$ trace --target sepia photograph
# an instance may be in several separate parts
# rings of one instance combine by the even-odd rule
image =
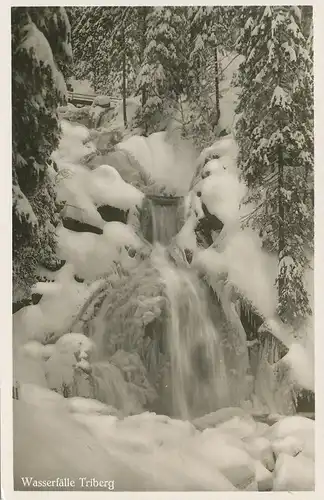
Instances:
[[[158,492],[315,491],[314,282],[314,63],[312,5],[50,6],[11,7],[12,233],[12,365],[13,449],[13,486],[15,491]]]

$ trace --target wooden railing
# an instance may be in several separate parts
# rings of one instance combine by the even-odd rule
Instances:
[[[96,97],[97,97],[97,94],[85,94],[73,92],[68,91],[68,102],[70,102],[75,105],[91,105]],[[120,99],[110,96],[106,96],[110,99],[111,103],[115,104],[119,102],[121,100]]]

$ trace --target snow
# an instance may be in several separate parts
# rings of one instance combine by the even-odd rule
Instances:
[[[62,120],[60,123],[62,134],[58,148],[52,155],[53,160],[57,162],[59,169],[61,161],[64,165],[73,164],[77,164],[86,156],[96,151],[93,144],[89,141],[90,137],[89,129],[83,125],[77,124],[73,124],[66,120]]]
[[[314,357],[314,346],[312,345],[307,349],[300,343],[295,342],[292,343],[288,352],[280,361],[280,364],[285,364],[290,369],[290,380],[300,387],[314,392],[315,388]]]
[[[137,237],[131,227],[119,222],[110,222],[103,225],[103,234],[99,235],[91,233],[78,233],[69,230],[61,226],[57,229],[58,243],[58,247],[57,252],[60,258],[73,264],[75,273],[81,278],[88,280],[92,280],[115,269],[115,263],[122,262],[125,268],[130,268],[136,266],[136,260],[128,256],[126,246],[137,249],[141,248],[142,244],[141,240]]]
[[[15,210],[22,221],[25,217],[28,222],[34,225],[38,224],[37,218],[27,198],[20,189],[18,185],[12,185],[12,190],[13,206]]]
[[[102,165],[91,171],[89,178],[88,192],[95,205],[100,206],[107,204],[125,210],[132,208],[136,206],[140,207],[144,197],[143,193],[123,180],[120,175],[114,167],[107,165]]]
[[[209,167],[209,163],[211,163],[212,174],[201,181],[199,188],[202,194],[201,199],[205,204],[209,212],[215,215],[225,224],[233,222],[239,219],[240,213],[240,202],[245,194],[247,188],[241,183],[236,175],[221,167],[216,169],[220,164],[220,160],[213,160],[206,164],[206,171]]]
[[[300,455],[293,457],[287,454],[283,453],[277,458],[273,487],[273,491],[311,491],[315,489],[315,476],[314,463],[309,459]]]
[[[290,60],[290,62],[296,62],[297,60],[296,53],[293,47],[286,42],[282,44],[282,48],[284,49],[286,53],[288,53]]]
[[[120,143],[116,148],[126,151],[135,158],[145,171],[156,183],[161,189],[165,186],[168,191],[179,195],[188,193],[190,184],[195,172],[195,152],[190,144],[177,138],[169,138],[166,132],[158,132],[152,134],[148,137],[134,136]]]
[[[217,491],[254,490],[275,490],[311,490],[314,486],[314,459],[308,442],[314,438],[314,422],[301,417],[285,417],[271,427],[264,426],[264,436],[255,437],[256,422],[240,409],[224,409],[214,413],[216,428],[200,432],[190,423],[149,412],[122,418],[114,407],[95,400],[80,397],[66,398],[52,391],[29,384],[23,384],[20,401],[14,401],[14,413],[16,433],[15,453],[19,474],[46,477],[51,474],[57,475],[62,459],[65,467],[64,473],[73,478],[76,470],[89,472],[89,459],[94,470],[94,477],[100,478],[103,458],[113,469],[119,481],[117,488],[127,490],[130,481],[133,488],[156,490],[213,490]],[[71,347],[73,351],[85,341],[85,347],[91,347],[89,340],[78,334],[70,334],[59,342],[63,345]],[[24,461],[19,459],[22,448],[25,448]],[[42,446],[46,449],[48,459],[44,460]],[[117,368],[111,365],[110,378]],[[301,447],[303,451],[298,456],[292,457]],[[278,457],[274,465],[272,449]],[[91,453],[86,452],[91,446]]]
[[[281,87],[280,86],[276,86],[273,93],[270,104],[272,106],[277,106],[281,107],[286,108],[288,101],[289,101],[289,97],[286,91]]]
[[[114,113],[107,123],[102,123],[103,127],[110,131],[120,131],[123,137],[132,136],[135,132],[135,130],[131,130],[131,128],[125,129],[124,123],[123,112],[123,104],[121,100],[115,105]],[[126,99],[126,104],[127,120],[130,125],[132,123],[137,112],[141,105],[140,95],[136,97],[130,97]]]
[[[277,302],[277,298],[275,284],[275,274],[276,264],[275,260],[261,249],[261,242],[257,234],[250,229],[246,228],[247,229],[234,231],[229,235],[224,238],[222,251],[219,252],[215,249],[211,248],[204,250],[199,250],[196,255],[194,261],[197,267],[203,270],[212,277],[226,272],[228,275],[227,279],[237,287],[244,297],[251,301],[255,308],[262,314],[267,317],[272,317],[275,313]]]
[[[87,372],[90,367],[88,359],[90,359],[95,347],[92,341],[87,337],[82,334],[74,333],[66,333],[57,340],[52,354],[45,363],[46,380],[49,388],[61,392],[63,387],[70,388],[75,382],[75,370],[79,368]],[[87,357],[87,361],[84,356],[81,358],[82,352]]]
[[[49,43],[44,35],[29,18],[29,23],[24,27],[25,33],[25,38],[19,48],[28,51],[33,50],[33,54],[38,64],[42,63],[43,64],[50,67],[52,73],[52,77],[57,90],[61,93],[61,98],[66,97],[67,90],[64,78],[62,74],[58,69],[53,57],[53,54]]]
[[[111,101],[110,97],[109,96],[101,95],[97,95],[94,100],[92,106],[97,107],[95,106],[102,107],[110,107]]]
[[[95,152],[95,146],[89,139],[89,131],[86,127],[78,125],[72,125],[66,121],[62,121],[62,130],[63,134],[58,148],[51,157],[56,161],[60,171],[56,184],[58,201],[65,202],[64,215],[102,229],[105,223],[97,210],[97,206],[108,205],[124,210],[129,210],[141,205],[144,195],[134,187],[124,181],[114,167],[107,165],[102,165],[92,170],[80,163],[85,156]]]
[[[233,86],[233,78],[244,58],[243,56],[238,56],[232,53],[224,57],[221,64],[222,68],[226,68],[223,71],[219,86],[220,88],[220,110],[221,112],[219,121],[217,126],[217,130],[220,131],[224,130],[229,131],[233,128],[235,117],[235,110],[237,103],[239,91],[239,88]]]
[[[95,399],[86,398],[80,397],[75,397],[71,398],[68,398],[67,403],[68,408],[71,413],[85,414],[108,415],[117,416],[118,412],[116,409],[101,402]]]
[[[77,93],[94,95],[94,91],[89,80],[80,80],[73,78],[75,77],[69,77],[68,82],[72,85],[73,89],[73,92]]]
[[[57,293],[44,296],[37,305],[31,305],[23,308],[13,315],[13,341],[19,345],[26,343],[29,340],[43,341],[50,333],[58,336],[67,331],[73,319],[91,292],[92,288],[84,283],[79,283],[74,280],[75,268],[71,265],[65,264],[57,274],[56,281],[58,285],[63,285],[56,288]]]

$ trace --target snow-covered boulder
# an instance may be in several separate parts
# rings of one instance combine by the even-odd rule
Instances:
[[[278,457],[282,453],[292,456],[296,456],[301,452],[303,448],[303,444],[302,440],[295,435],[289,435],[283,438],[275,439],[272,443],[272,447],[274,454]]]
[[[88,398],[80,397],[73,397],[67,399],[67,404],[68,410],[72,413],[89,414],[102,415],[106,415],[119,416],[119,412],[113,407],[105,404],[97,400]]]
[[[118,455],[113,456],[109,448],[104,447],[100,439],[96,439],[68,413],[53,411],[52,407],[43,406],[40,404],[36,412],[34,405],[21,401],[14,401],[13,418],[13,423],[15,431],[14,448],[14,478],[15,490],[29,489],[22,484],[22,477],[32,477],[38,480],[46,480],[67,477],[75,481],[76,489],[81,489],[79,477],[93,477],[99,480],[107,481],[107,470],[109,470],[109,479],[114,480],[114,490],[133,491],[140,490],[145,483],[145,474],[122,461]],[[105,417],[95,417],[99,419]]]
[[[229,420],[234,417],[250,418],[248,414],[242,409],[238,407],[226,407],[216,411],[195,419],[193,423],[197,429],[202,430],[209,428],[215,427]]]
[[[311,491],[315,489],[315,468],[314,461],[300,454],[294,457],[285,453],[281,453],[277,459],[274,476],[273,489],[275,491]]]
[[[109,165],[100,165],[100,166],[91,171],[91,177],[89,177],[89,183],[87,191],[96,206],[99,206],[107,204],[125,210],[132,208],[136,206],[141,206],[144,197],[143,193],[123,180],[117,170],[113,167]]]
[[[224,432],[229,433],[233,436],[237,437],[241,439],[254,435],[256,428],[256,423],[251,417],[249,418],[239,416],[235,416],[230,419],[218,425],[217,428],[220,432]]]
[[[191,446],[195,446],[195,452],[204,457],[230,481],[234,486],[240,490],[247,488],[255,479],[255,460],[241,447],[237,446],[238,442],[225,435],[223,436],[221,431],[211,429],[209,432],[206,431],[202,433],[201,438],[194,441]]]
[[[103,108],[109,108],[111,104],[111,100],[109,96],[101,95],[97,95],[94,99],[92,105],[94,107],[99,106]]]
[[[260,461],[269,471],[273,471],[275,463],[272,446],[268,438],[262,437],[256,437],[252,436],[244,439],[245,448],[248,453],[256,460]]]
[[[254,463],[255,467],[255,479],[257,483],[258,487],[258,491],[271,491],[273,486],[273,475],[260,461],[256,460]]]
[[[20,389],[19,396],[19,400],[28,404],[38,406],[36,407],[50,409],[53,411],[66,411],[67,407],[67,400],[60,394],[56,392],[45,387],[41,387],[37,385],[33,384],[23,384]]]

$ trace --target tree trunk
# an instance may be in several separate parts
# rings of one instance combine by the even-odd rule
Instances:
[[[279,263],[283,256],[283,252],[285,248],[285,230],[284,232],[285,216],[284,203],[281,189],[282,191],[284,180],[284,164],[282,146],[279,146],[278,149],[278,217],[278,251]],[[283,278],[279,276],[278,284],[279,304],[283,302],[281,301],[282,296],[284,283],[283,282]]]
[[[124,28],[122,33],[123,39],[123,44],[122,65],[122,89],[123,109],[123,119],[125,128],[127,128],[128,124],[127,123],[127,114],[126,99],[127,97],[126,92],[127,94],[126,85],[126,41],[125,39]]]
[[[144,61],[144,52],[146,45],[146,36],[147,24],[146,20],[147,16],[147,8],[143,7],[141,13],[142,11],[141,22],[141,65]],[[145,84],[142,88],[142,98],[141,103],[143,109],[145,105],[147,98],[147,93],[146,86]]]
[[[93,83],[93,87],[95,94],[97,91],[97,71],[95,63],[94,64],[95,58],[95,47],[93,42],[92,44],[92,62]]]
[[[141,17],[140,21],[141,29],[141,58],[140,62],[142,67],[142,65],[144,61],[144,51],[146,47],[146,40],[147,20],[148,8],[146,7],[142,7],[141,10]],[[142,110],[144,109],[147,99],[147,90],[146,85],[143,85],[141,91],[141,104]],[[144,124],[144,133],[146,137],[148,132],[148,127],[146,121]]]
[[[219,72],[218,55],[217,46],[215,46],[214,51],[214,61],[215,81],[215,96],[216,110],[216,114],[214,124],[214,128],[217,126],[220,118],[220,102],[219,81]]]

